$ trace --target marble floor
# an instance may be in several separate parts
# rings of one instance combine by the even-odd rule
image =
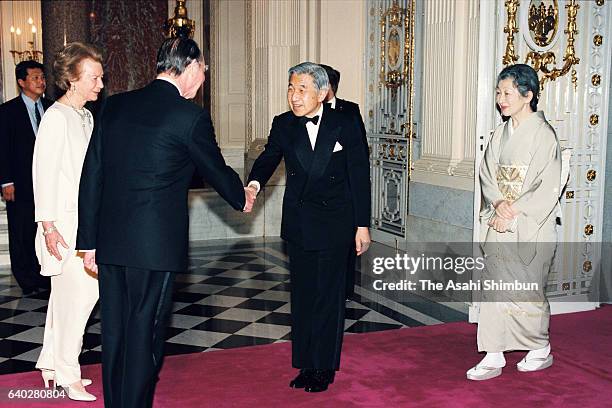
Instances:
[[[189,272],[176,277],[172,320],[167,332],[165,350],[167,355],[201,352],[286,341],[290,340],[290,283],[285,245],[278,239],[253,239],[249,240],[218,240],[191,243]],[[9,271],[0,271],[0,374],[33,370],[42,345],[48,293],[43,292],[24,297]],[[402,304],[385,298],[359,285],[360,280],[358,275],[354,299],[347,302],[345,329],[346,334],[388,330],[455,321],[466,321],[467,317],[463,310],[427,300]],[[99,314],[96,307],[88,323],[80,360],[82,364],[99,363],[101,355]]]

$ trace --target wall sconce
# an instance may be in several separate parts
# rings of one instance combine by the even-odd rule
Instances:
[[[30,17],[27,22],[30,26],[29,33],[23,33],[20,27],[10,26],[11,46],[10,53],[12,54],[15,65],[23,61],[32,60],[41,63],[43,62],[43,52],[37,49],[37,42],[36,38],[38,30],[34,23],[32,18]],[[25,49],[21,49],[22,38],[24,37],[31,33],[31,41],[25,41],[26,45]]]

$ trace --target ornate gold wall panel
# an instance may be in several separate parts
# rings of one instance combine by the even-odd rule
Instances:
[[[546,81],[554,80],[571,72],[571,80],[576,90],[577,78],[577,72],[575,67],[580,61],[576,54],[575,45],[576,37],[579,32],[577,28],[577,17],[580,6],[576,0],[568,0],[562,7],[559,0],[506,0],[504,4],[506,9],[507,21],[504,30],[506,37],[506,46],[502,61],[504,65],[514,64],[519,61],[519,57],[516,53],[515,35],[521,31],[530,49],[526,55],[524,62],[532,65],[536,71],[540,72],[540,82],[542,90]],[[560,52],[551,51],[557,41],[562,30],[566,37],[566,43],[562,59],[563,65],[558,68],[557,63]],[[565,24],[565,29],[561,30],[561,24]],[[519,17],[520,22],[516,23]]]

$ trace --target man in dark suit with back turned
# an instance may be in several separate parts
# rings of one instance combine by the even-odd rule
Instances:
[[[201,51],[192,39],[168,39],[162,44],[157,57],[157,79],[142,89],[112,96],[102,106],[84,163],[79,194],[79,221],[77,248],[85,251],[84,263],[87,268],[99,273],[102,333],[102,363],[105,407],[147,407],[152,405],[155,386],[163,355],[164,332],[171,309],[172,284],[175,273],[188,271],[188,190],[195,167],[213,188],[236,210],[251,211],[254,195],[244,188],[239,176],[225,163],[216,141],[209,113],[188,100],[194,97],[203,82],[206,68]]]
[[[357,255],[365,252],[369,246],[370,202],[370,189],[368,153],[361,142],[359,126],[351,116],[342,114],[322,105],[330,85],[325,70],[317,64],[305,62],[290,69],[287,99],[291,110],[274,118],[265,149],[255,162],[249,176],[249,189],[257,191],[265,185],[281,160],[285,161],[287,180],[283,202],[281,236],[288,243],[291,286],[292,364],[301,371],[289,386],[303,389],[308,392],[324,392],[332,382],[339,367],[344,326],[346,261],[351,248],[356,247]]]
[[[330,88],[324,102],[337,111],[353,116],[360,126],[361,132],[361,139],[367,151],[368,145],[365,127],[358,104],[347,100],[341,99],[337,97],[338,86],[340,81],[340,72],[328,65],[320,64],[325,70],[328,76],[330,84]],[[346,289],[345,297],[348,300],[354,297],[355,276],[356,274],[355,268],[356,264],[356,251],[353,250],[349,252],[347,264]]]
[[[33,61],[23,61],[16,65],[15,74],[21,91],[20,95],[0,106],[0,181],[3,197],[6,202],[9,234],[9,248],[12,272],[24,294],[28,294],[40,288],[49,288],[50,278],[39,275],[40,267],[35,252],[35,239],[37,226],[34,220],[34,204],[32,180],[32,161],[35,139],[39,123],[44,112],[53,102],[43,97],[46,87],[46,83],[43,64]]]

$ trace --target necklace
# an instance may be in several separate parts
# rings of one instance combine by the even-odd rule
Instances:
[[[90,112],[84,108],[78,109],[74,106],[68,95],[68,93],[65,94],[65,95],[68,102],[71,107],[78,115],[80,117],[82,126],[84,130],[87,124],[91,126],[92,124],[92,118]]]

